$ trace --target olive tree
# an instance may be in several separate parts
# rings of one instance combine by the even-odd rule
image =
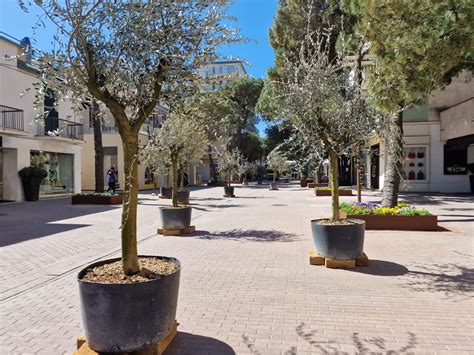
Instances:
[[[227,179],[227,185],[231,186],[232,177],[234,173],[239,172],[240,168],[241,160],[241,156],[239,151],[237,148],[230,150],[227,144],[224,143],[220,146],[225,148],[217,152],[218,156],[218,164],[217,168],[219,172],[224,174]]]
[[[138,192],[138,162],[139,158],[138,131],[163,97],[162,92],[163,87],[172,87],[174,82],[187,78],[191,80],[196,68],[216,58],[215,51],[220,45],[237,41],[236,33],[229,25],[227,10],[228,0],[150,1],[66,0],[36,0],[34,4],[44,10],[44,15],[58,30],[55,40],[55,51],[43,59],[41,80],[47,85],[50,79],[58,76],[58,70],[65,70],[61,76],[74,97],[77,88],[104,104],[112,114],[122,139],[124,154],[125,185],[121,229],[123,271],[128,275],[139,272],[137,250],[137,228],[136,223]],[[40,96],[46,90],[38,90]]]
[[[287,170],[288,168],[287,159],[285,155],[278,149],[274,149],[268,154],[267,159],[267,164],[269,168],[273,170],[273,182],[275,182],[276,178],[277,175]]]
[[[340,56],[332,57],[327,38],[331,32],[329,27],[326,33],[313,33],[309,30],[301,45],[297,60],[287,60],[285,66],[285,81],[276,83],[274,92],[278,94],[277,99],[281,100],[280,113],[281,117],[288,117],[297,129],[298,133],[306,141],[308,146],[321,146],[323,152],[327,152],[330,162],[330,182],[332,194],[332,219],[339,219],[339,206],[338,157],[345,154],[350,154],[354,147],[364,146],[369,135],[375,131],[377,116],[370,110],[367,101],[363,99],[362,90],[354,76],[354,70],[346,65]],[[308,17],[313,16],[309,10]]]
[[[178,207],[177,193],[178,189],[178,169],[182,170],[189,165],[198,164],[201,160],[207,149],[208,143],[206,133],[200,124],[189,115],[189,111],[182,108],[178,108],[173,111],[163,124],[158,133],[152,134],[147,146],[144,150],[145,159],[150,170],[156,172],[160,172],[166,175],[171,173],[172,179],[172,202],[174,207]]]

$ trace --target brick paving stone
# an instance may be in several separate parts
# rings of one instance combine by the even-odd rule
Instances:
[[[403,195],[402,199],[437,213],[441,224],[452,231],[434,232],[366,231],[365,250],[370,260],[370,267],[351,270],[335,270],[309,265],[307,255],[312,246],[309,220],[330,214],[330,197],[314,197],[312,190],[286,183],[277,193],[258,186],[236,187],[236,199],[222,199],[222,188],[205,188],[192,191],[193,220],[198,232],[182,237],[162,237],[155,234],[159,223],[158,206],[170,203],[145,193],[140,194],[138,229],[139,253],[175,256],[182,262],[182,272],[178,309],[179,333],[166,354],[353,354],[365,349],[370,352],[386,353],[390,351],[426,354],[474,354],[474,306],[473,297],[474,231],[472,197],[459,195]],[[69,354],[74,350],[75,338],[82,333],[76,276],[81,268],[94,261],[119,255],[119,239],[120,208],[107,206],[71,206],[68,199],[60,198],[31,203],[0,204],[0,354]],[[364,201],[376,201],[380,196],[365,192]],[[343,201],[352,201],[355,197],[343,197]]]

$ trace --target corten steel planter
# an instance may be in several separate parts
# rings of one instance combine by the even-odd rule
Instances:
[[[439,228],[436,215],[416,216],[379,215],[347,215],[341,212],[341,218],[360,219],[366,221],[366,230],[409,230],[432,231],[437,231]]]
[[[88,343],[92,349],[100,353],[119,352],[129,352],[139,350],[159,341],[170,332],[175,323],[180,277],[180,268],[173,274],[150,281],[128,284],[105,284],[81,280],[87,269],[119,260],[121,259],[117,258],[91,264],[80,272],[78,276],[82,321],[84,326],[85,334]],[[160,257],[171,261],[179,265],[179,260],[172,258]],[[151,256],[139,256],[142,258]]]
[[[160,190],[160,196],[161,198],[170,199],[172,198],[172,188],[170,187],[161,187]]]
[[[224,186],[224,196],[229,197],[234,197],[234,187],[232,186]]]
[[[78,204],[89,204],[108,205],[123,204],[123,195],[121,194],[111,195],[109,196],[103,195],[87,194],[85,195],[73,195],[71,198],[71,202],[73,205]]]
[[[327,183],[320,183],[310,182],[312,183],[308,183],[307,186],[309,188],[328,187],[330,185]]]
[[[177,197],[178,203],[185,204],[189,204],[190,191],[186,190],[187,191],[178,191],[177,193]]]
[[[24,193],[24,197],[25,201],[38,201],[39,199],[39,194],[41,179],[37,177],[33,176],[32,176],[25,178],[21,178],[22,185]]]
[[[172,230],[173,229],[184,229],[190,226],[191,222],[192,208],[188,206],[184,207],[180,207],[176,208],[172,207],[160,207],[160,215],[162,223],[162,229]]]
[[[316,187],[315,191],[315,195],[318,196],[331,196],[331,190],[318,190]],[[339,196],[353,196],[352,191],[353,190],[347,189],[341,189],[343,190],[338,190],[339,192]]]
[[[357,223],[351,224],[322,224],[314,223],[318,220],[311,221],[312,236],[314,245],[319,256],[331,259],[344,259],[342,260],[355,259],[361,257],[363,253],[365,226],[365,221],[361,220],[353,219]]]

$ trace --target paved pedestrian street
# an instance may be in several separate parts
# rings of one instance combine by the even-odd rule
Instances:
[[[178,237],[157,236],[156,230],[160,225],[158,206],[171,203],[146,193],[140,194],[138,216],[139,254],[175,256],[183,263],[178,308],[179,332],[166,354],[390,354],[474,354],[474,304],[473,300],[474,262],[474,207],[472,195],[402,195],[402,199],[437,214],[444,230],[437,232],[366,231],[365,250],[370,260],[370,267],[342,270],[309,265],[308,253],[312,247],[310,220],[330,215],[330,197],[315,197],[312,190],[293,184],[280,184],[280,191],[269,191],[267,186],[238,186],[235,190],[236,198],[223,198],[223,187],[193,189],[191,196],[195,234]],[[0,205],[0,293],[1,301],[0,354],[71,354],[82,331],[76,276],[79,270],[91,262],[120,255],[120,206],[99,206],[71,205],[69,197]],[[364,193],[363,201],[379,201],[376,193]],[[356,197],[341,197],[341,201],[353,201]]]

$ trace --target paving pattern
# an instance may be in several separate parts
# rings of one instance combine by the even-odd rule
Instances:
[[[365,251],[371,260],[369,267],[352,270],[334,270],[309,265],[308,253],[312,246],[309,220],[330,215],[330,197],[315,197],[310,190],[291,184],[282,185],[279,191],[270,191],[263,186],[236,187],[236,199],[224,199],[222,188],[203,188],[192,191],[193,219],[198,231],[188,236],[174,237],[156,236],[156,230],[160,225],[158,206],[170,203],[147,194],[140,194],[138,230],[140,253],[173,256],[181,259],[182,271],[178,309],[179,333],[165,354],[390,354],[419,353],[474,354],[474,206],[472,196],[450,195],[403,195],[404,199],[439,215],[440,222],[448,231],[426,232],[366,231]],[[31,203],[0,204],[0,354],[72,354],[77,335],[82,334],[76,277],[78,270],[93,261],[119,255],[119,207],[69,205],[69,199],[61,198]],[[379,197],[372,193],[365,193],[364,201],[376,201]],[[348,202],[355,197],[342,197]]]

